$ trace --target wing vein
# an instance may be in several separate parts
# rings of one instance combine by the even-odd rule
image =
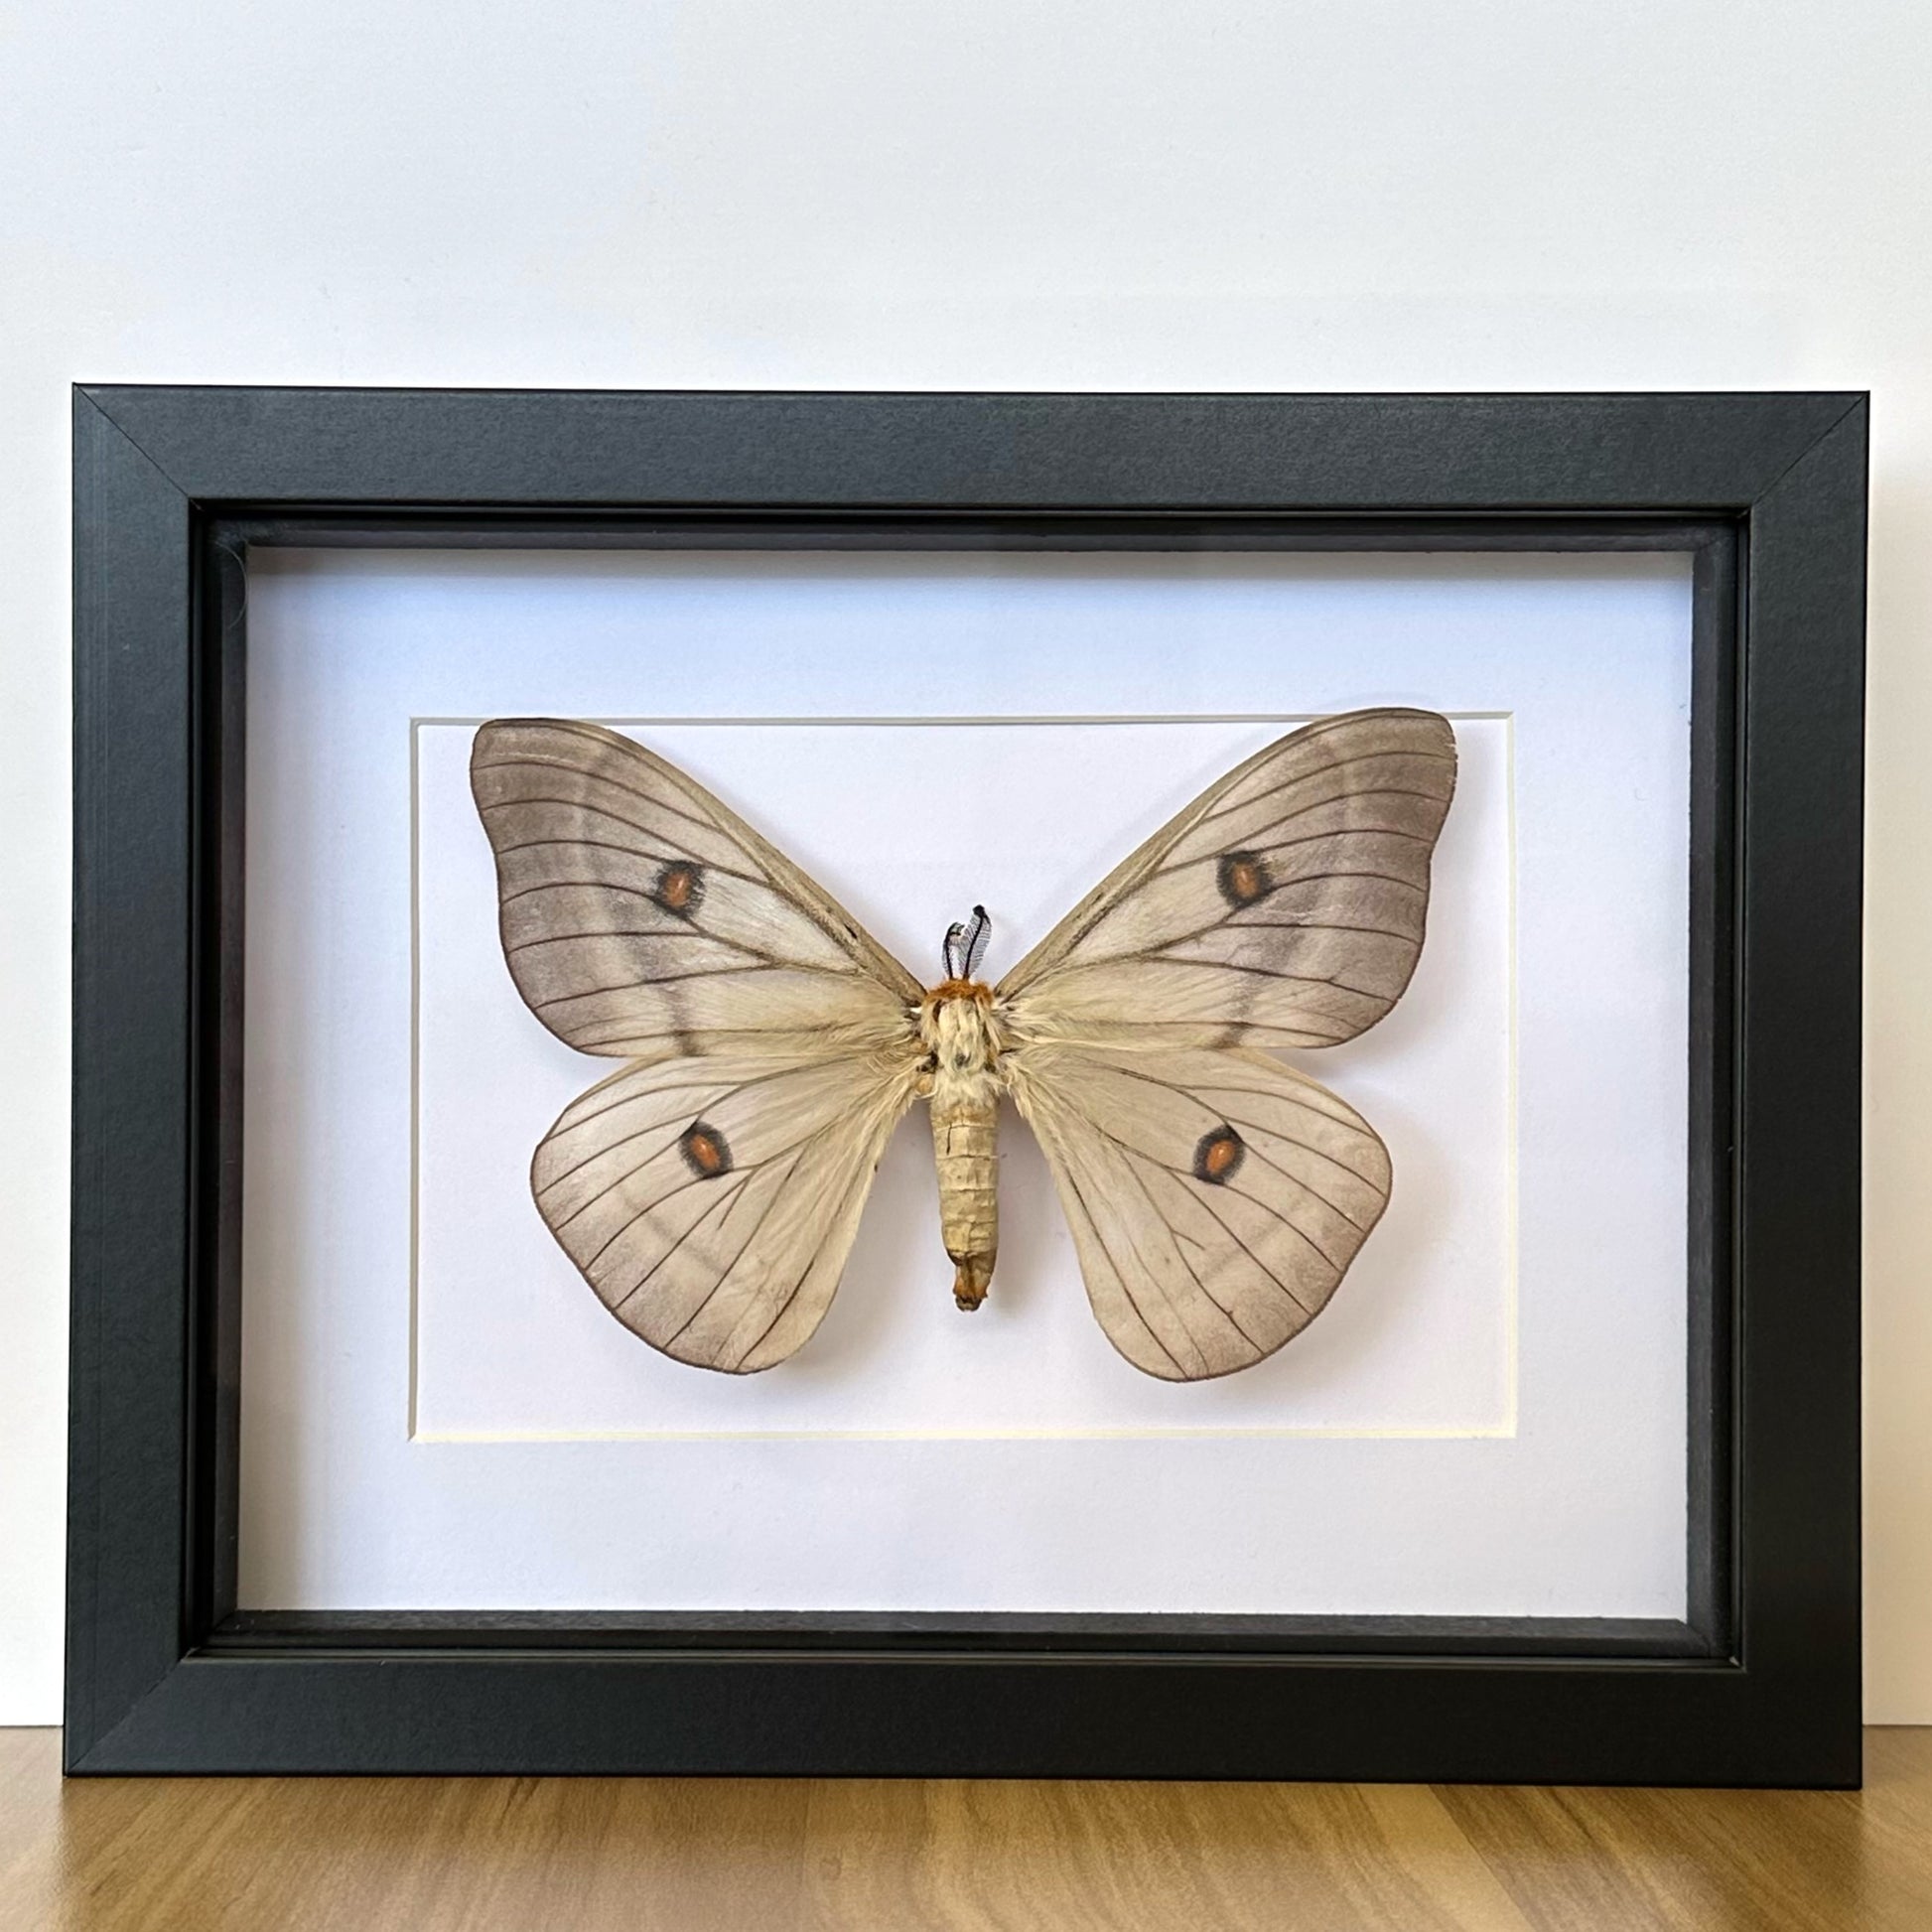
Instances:
[[[1186,1379],[1186,1369],[1148,1319],[1124,1270],[1116,1258],[1113,1246],[1087,1202],[1085,1191],[1069,1164],[1065,1164],[1066,1180],[1090,1229],[1106,1255],[1123,1292],[1143,1329],[1172,1364],[1182,1379]],[[1172,1301],[1162,1289],[1162,1295],[1172,1314]]]
[[[699,942],[721,947],[765,964],[790,967],[792,963],[741,942],[688,928],[601,928],[546,935],[504,945],[506,958],[542,946],[575,944],[589,940],[612,938],[641,938],[659,942]],[[566,890],[588,890],[584,886]]]
[[[731,1207],[743,1197],[743,1185],[724,1193],[669,1243],[662,1253],[645,1268],[636,1281],[617,1301],[607,1304],[613,1313],[619,1313],[683,1247],[694,1236],[715,1217],[728,1218]],[[700,1309],[707,1304],[724,1280],[722,1276],[720,1283],[714,1286],[699,1304]],[[676,1331],[681,1334],[689,1319]]]
[[[669,1338],[666,1345],[679,1339],[730,1281],[740,1261],[774,1210],[802,1155],[802,1150],[792,1150],[782,1173],[772,1189],[770,1197],[761,1207],[750,1232],[716,1280]],[[626,1297],[626,1302],[687,1237],[681,1236]]]
[[[576,836],[538,838],[494,847],[499,857],[516,853],[560,846],[574,849],[608,851],[632,859],[647,861],[657,856],[634,846],[584,837]],[[649,894],[596,880],[547,881],[500,897],[499,903],[505,903],[534,892],[588,886],[648,898]],[[768,880],[706,860],[693,860],[709,875],[736,879],[744,883],[771,890]],[[801,903],[787,897],[785,902],[823,932],[826,928]],[[484,812],[497,807],[481,807]]]
[[[663,986],[705,980],[736,980],[772,972],[784,973],[817,971],[822,969],[787,961],[775,963],[759,963],[744,966],[724,966],[635,978],[607,986],[593,987],[539,1001],[527,1002],[532,1012],[540,1015],[554,1008],[645,987]]]
[[[1349,826],[1289,839],[1258,841],[1254,849],[1265,854],[1325,841],[1368,837],[1395,838],[1433,848],[1437,836],[1412,833],[1393,827],[1371,826]],[[1148,877],[1160,877],[1191,867],[1205,867],[1211,861],[1196,857],[1177,861],[1154,869]],[[1284,882],[1297,885],[1302,881]],[[1311,878],[1331,875],[1311,875]]]
[[[1231,1309],[1209,1290],[1192,1261],[1181,1245],[1182,1236],[1155,1198],[1138,1164],[1146,1161],[1160,1172],[1173,1174],[1174,1171],[1161,1164],[1115,1140],[1122,1153],[1122,1165],[1133,1177],[1157,1222],[1168,1230],[1176,1254],[1201,1295],[1258,1353],[1262,1352],[1256,1339],[1244,1326]]]
[[[591,783],[608,785],[715,837],[730,835],[726,829],[713,821],[600,771],[594,772],[553,759],[541,759],[526,758],[481,761],[477,768],[485,770],[523,767],[567,771],[586,778]],[[520,796],[493,801],[482,810],[494,810],[521,804],[550,804],[598,812],[640,831],[653,830],[583,800]],[[687,851],[682,856],[697,858]]]
[[[726,1088],[734,1095],[751,1091],[799,1068],[787,1066],[734,1085],[715,1072],[706,1078],[678,1081],[623,1095],[590,1112],[573,1117],[552,1132],[572,1132],[621,1106],[658,1094]],[[620,1140],[608,1143],[591,1156],[545,1181],[542,1192],[549,1192],[592,1162],[653,1132],[649,1126]],[[612,1078],[619,1081],[629,1077],[633,1069],[623,1069]],[[673,1125],[668,1119],[653,1126]]]
[[[1195,823],[1204,824],[1235,811],[1246,810],[1288,790],[1350,767],[1381,759],[1426,759],[1454,765],[1455,759],[1451,756],[1422,751],[1386,748],[1375,752],[1355,755],[1284,780],[1264,790],[1236,798],[1231,787],[1228,795]],[[1439,799],[1440,793],[1423,789],[1399,787],[1379,787],[1351,790],[1345,787],[1283,815],[1288,818],[1351,796],[1364,796],[1379,792]]]

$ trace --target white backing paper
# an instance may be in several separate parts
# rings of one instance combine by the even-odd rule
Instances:
[[[258,560],[251,593],[242,1596],[256,1606],[1085,1608],[1673,1615],[1683,1608],[1688,574],[1677,559],[734,554],[436,556],[359,552]],[[1359,1042],[1296,1060],[1366,1114],[1392,1149],[1396,1197],[1323,1316],[1274,1359],[1209,1385],[1167,1386],[1128,1367],[1092,1320],[1044,1165],[1017,1121],[1003,1132],[1001,1263],[988,1307],[970,1318],[951,1309],[922,1109],[889,1148],[842,1289],[817,1336],[787,1364],[755,1378],[713,1376],[661,1358],[610,1319],[544,1229],[527,1194],[529,1152],[558,1110],[611,1066],[563,1047],[522,1009],[497,949],[491,861],[467,790],[468,739],[483,716],[544,713],[610,720],[690,769],[815,875],[921,977],[938,978],[937,939],[977,899],[994,913],[994,977],[1141,838],[1221,771],[1308,715],[1375,703],[1423,703],[1452,716],[1461,759],[1420,970],[1397,1012]]]

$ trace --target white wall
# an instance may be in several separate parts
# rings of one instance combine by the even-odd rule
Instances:
[[[69,380],[1250,390],[1865,386],[1875,390],[1868,992],[1868,1711],[1878,1721],[1932,1721],[1932,991],[1925,982],[1932,710],[1932,121],[1923,104],[1932,20],[1919,0],[1610,0],[1609,4],[1110,0],[717,0],[707,6],[260,0],[246,9],[13,3],[0,17],[0,796],[10,835],[0,853],[0,1721],[49,1722],[58,1714],[65,1323],[68,507]]]

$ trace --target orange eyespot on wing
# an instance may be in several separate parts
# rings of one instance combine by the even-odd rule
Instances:
[[[708,1122],[698,1120],[686,1129],[679,1142],[680,1150],[692,1172],[701,1178],[715,1178],[730,1172],[733,1165],[729,1147],[722,1133]]]
[[[1223,855],[1216,864],[1216,884],[1222,896],[1233,907],[1243,908],[1266,897],[1273,885],[1265,859],[1255,852],[1236,852]]]
[[[1233,1178],[1245,1156],[1245,1147],[1238,1133],[1230,1126],[1223,1125],[1204,1134],[1195,1149],[1192,1167],[1195,1177],[1210,1184],[1223,1185]]]
[[[663,865],[647,896],[661,908],[679,917],[692,918],[702,903],[704,890],[704,875],[699,867],[689,861],[671,861]]]

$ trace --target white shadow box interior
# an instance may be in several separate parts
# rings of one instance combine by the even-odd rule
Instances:
[[[1677,1617],[1684,1612],[1690,576],[1682,557],[948,552],[435,553],[256,551],[249,606],[241,1602],[257,1608],[812,1608]],[[1292,1058],[1366,1115],[1392,1152],[1394,1201],[1318,1321],[1267,1362],[1209,1384],[1166,1385],[1132,1369],[1094,1323],[1044,1162],[1016,1118],[1002,1122],[1001,1256],[990,1303],[970,1318],[952,1309],[923,1108],[890,1144],[833,1310],[797,1356],[759,1376],[719,1376],[662,1358],[611,1318],[541,1224],[527,1187],[531,1150],[561,1109],[613,1066],[556,1041],[522,1006],[501,960],[491,860],[467,785],[471,735],[489,716],[556,715],[611,723],[685,767],[817,878],[924,981],[940,979],[939,938],[976,901],[995,922],[985,975],[995,979],[1135,844],[1225,769],[1308,717],[1385,703],[1447,713],[1461,759],[1416,979],[1393,1015],[1354,1043]]]

